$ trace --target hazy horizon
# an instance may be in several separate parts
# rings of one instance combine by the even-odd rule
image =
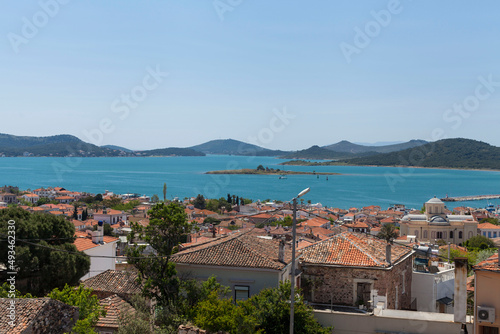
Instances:
[[[499,3],[492,1],[472,3],[447,0],[439,2],[401,0],[350,2],[251,1],[155,2],[29,0],[21,2],[6,2],[0,16],[2,78],[1,82],[2,120],[0,132],[21,136],[44,136],[68,134],[98,145],[115,145],[137,150],[171,147],[191,147],[211,140],[230,138],[272,149],[299,150],[315,145],[323,146],[346,140],[355,143],[404,142],[414,139],[433,141],[444,138],[464,137],[500,146],[500,139],[496,134],[500,118],[500,78],[498,54],[500,43],[497,37]]]

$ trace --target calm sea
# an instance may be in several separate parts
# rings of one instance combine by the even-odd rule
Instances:
[[[39,187],[60,186],[71,190],[101,193],[107,190],[117,193],[134,193],[163,196],[162,192],[163,184],[167,184],[167,198],[195,196],[200,193],[209,198],[226,197],[228,193],[255,200],[275,199],[285,201],[289,200],[305,188],[310,187],[311,191],[303,199],[315,203],[320,202],[324,205],[343,208],[379,205],[384,208],[397,203],[420,209],[425,201],[434,196],[440,197],[491,194],[500,194],[500,172],[410,168],[330,166],[312,167],[278,165],[282,160],[270,157],[208,156],[204,157],[114,158],[0,158],[0,185],[16,185],[23,189],[35,189]],[[266,167],[303,171],[336,172],[343,175],[320,176],[308,175],[293,175],[281,180],[276,176],[246,175],[205,175],[205,171],[225,169],[255,168],[260,164]],[[464,205],[479,207],[484,207],[489,203],[499,206],[500,200],[449,203],[448,208]]]

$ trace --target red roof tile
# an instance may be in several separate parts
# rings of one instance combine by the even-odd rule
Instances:
[[[386,242],[372,236],[363,234],[349,232],[345,232],[305,248],[301,251],[302,255],[301,259],[304,263],[315,264],[321,264],[362,267],[387,267],[390,265],[386,261]],[[412,250],[403,246],[396,245],[392,245],[391,255],[391,262],[394,263],[412,252]]]

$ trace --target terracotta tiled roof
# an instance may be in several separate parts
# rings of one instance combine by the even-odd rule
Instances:
[[[301,258],[302,262],[312,264],[320,264],[350,266],[373,267],[388,267],[389,265],[386,261],[386,242],[370,235],[349,232],[345,232],[305,248],[301,250],[302,256]],[[391,255],[391,262],[394,263],[413,251],[411,249],[397,245],[392,245]]]
[[[280,270],[284,268],[286,263],[291,262],[291,247],[287,245],[285,248],[285,263],[278,261],[279,241],[275,239],[271,240],[261,238],[250,231],[245,233],[240,233],[229,236],[219,238],[211,242],[205,243],[201,245],[186,249],[172,256],[172,261],[178,263],[217,266],[241,267],[252,268],[262,268]]]
[[[75,234],[76,238],[74,242],[75,245],[79,252],[80,251],[85,251],[85,250],[100,246],[100,244],[95,244],[97,243],[92,242],[92,238],[86,233],[84,232],[76,231]],[[105,244],[117,241],[120,239],[114,237],[108,236],[103,236],[103,241]]]
[[[47,298],[21,298],[15,300],[15,326],[13,327],[7,322],[11,320],[8,317],[10,311],[8,309],[11,299],[4,298],[0,298],[0,333],[7,333],[11,334],[20,333],[34,333],[51,332],[62,333],[68,331],[74,323],[73,319],[77,312],[77,308],[46,297]],[[57,318],[57,323],[53,320]]]
[[[488,222],[484,223],[478,224],[477,228],[482,230],[485,229],[496,229],[496,230],[500,229],[500,225],[495,225]]]
[[[112,328],[119,329],[121,319],[129,317],[133,317],[136,312],[134,308],[126,301],[117,295],[115,294],[111,296],[100,300],[101,307],[106,311],[106,317],[100,317],[96,325],[97,328],[101,327],[106,328]]]
[[[474,265],[474,270],[484,270],[491,271],[500,272],[500,265],[498,257],[499,257],[498,253],[496,253],[486,260],[481,262],[475,266]]]
[[[309,227],[319,227],[329,223],[329,220],[323,218],[317,217],[309,219],[308,220],[299,224],[299,226],[303,226],[306,225]]]
[[[127,271],[107,270],[99,274],[84,280],[82,283],[86,288],[91,288],[95,291],[102,292],[110,292],[114,294],[133,294],[141,292],[141,286],[136,282],[137,276],[136,272]]]
[[[123,214],[123,212],[118,210],[111,209],[107,209],[105,215],[119,215]],[[100,215],[104,214],[103,211],[104,210],[99,210],[95,212],[94,215]]]

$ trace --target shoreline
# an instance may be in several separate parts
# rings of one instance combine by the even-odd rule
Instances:
[[[321,163],[301,164],[287,164],[286,162],[279,165],[287,166],[294,166],[317,167],[328,167],[339,166],[344,167],[342,166],[351,167],[378,167],[401,168],[408,168],[431,169],[454,170],[475,171],[487,171],[500,172],[500,169],[475,168],[455,167],[434,167],[416,166],[394,165],[365,165],[343,164],[333,164],[325,165]]]
[[[291,171],[284,171],[280,170],[268,171],[258,171],[254,169],[240,169],[236,170],[218,170],[205,172],[204,174],[217,174],[222,175],[220,174],[233,175],[273,175],[277,176],[286,175],[326,175],[324,176],[333,175],[342,175],[341,173],[331,172],[313,172]]]

